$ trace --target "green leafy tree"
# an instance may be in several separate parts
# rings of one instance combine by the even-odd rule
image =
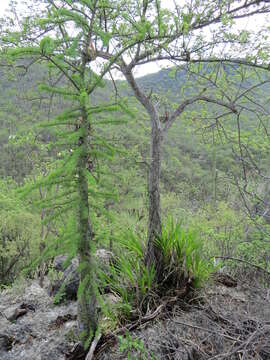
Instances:
[[[93,259],[91,255],[93,247],[93,228],[90,219],[91,208],[89,198],[95,195],[97,179],[95,175],[97,158],[112,152],[112,148],[94,133],[94,118],[104,111],[126,110],[125,103],[121,101],[99,105],[93,102],[92,95],[96,88],[104,86],[103,77],[109,72],[113,65],[118,63],[125,54],[132,53],[135,45],[153,48],[158,34],[151,32],[151,21],[136,22],[133,17],[134,11],[145,12],[148,4],[119,1],[80,0],[75,2],[66,0],[55,1],[47,0],[38,4],[29,2],[29,9],[20,17],[13,14],[2,23],[1,49],[2,65],[12,67],[23,67],[28,71],[35,64],[46,64],[56,80],[55,82],[43,81],[39,87],[39,92],[50,94],[56,98],[63,98],[68,101],[69,107],[50,120],[42,122],[44,127],[55,127],[54,135],[55,139],[54,145],[59,152],[54,171],[50,172],[47,177],[40,180],[31,188],[60,187],[61,191],[56,196],[46,197],[46,207],[54,206],[54,218],[69,214],[71,209],[77,209],[76,227],[65,234],[63,241],[68,238],[75,244],[75,252],[79,257],[80,285],[78,293],[78,322],[82,341],[87,345],[97,330],[96,294]],[[110,55],[105,61],[97,62],[105,53]],[[159,24],[156,30],[162,31]]]
[[[12,31],[16,22],[17,17],[6,18],[8,23],[3,25],[3,32],[1,38],[1,45],[3,65],[16,67],[25,66],[28,71],[34,63],[45,63],[57,80],[53,83],[43,81],[38,90],[69,101],[70,106],[49,121],[42,122],[44,127],[55,127],[55,146],[60,149],[54,170],[28,189],[47,187],[60,187],[61,191],[56,196],[46,197],[46,207],[53,206],[55,210],[53,214],[54,219],[66,213],[70,213],[71,209],[76,209],[77,217],[74,228],[66,232],[63,239],[72,237],[73,249],[79,258],[80,285],[78,293],[78,323],[82,342],[88,346],[97,329],[96,288],[93,259],[91,254],[93,249],[93,232],[90,216],[89,196],[94,196],[96,183],[95,170],[96,159],[101,152],[95,144],[95,139],[102,148],[103,156],[112,152],[111,147],[107,146],[97,137],[93,136],[93,117],[104,111],[112,111],[126,109],[123,103],[92,104],[91,96],[96,88],[104,85],[103,78],[117,58],[138,40],[129,38],[119,19],[119,12],[121,8],[121,2],[117,2],[93,0],[72,2],[67,0],[57,1],[50,0],[39,3],[39,14],[35,13],[35,8],[30,6],[31,16],[23,16],[16,25],[20,31]],[[98,64],[96,60],[98,50],[107,49],[111,47],[115,56],[105,63]],[[120,49],[110,44],[111,38],[116,34],[127,41]]]

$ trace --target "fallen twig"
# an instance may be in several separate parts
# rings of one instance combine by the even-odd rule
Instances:
[[[228,256],[214,256],[211,258],[214,258],[226,260],[230,260],[239,262],[244,263],[248,265],[257,269],[258,270],[263,272],[269,276],[270,276],[270,272],[269,272],[263,268],[258,265],[254,264],[242,259]]]
[[[94,339],[92,343],[89,351],[85,359],[86,360],[92,360],[94,355],[95,350],[100,339],[102,335],[101,333],[97,335]]]
[[[244,341],[237,347],[230,352],[216,355],[215,356],[210,358],[209,360],[224,359],[231,359],[233,355],[245,348],[246,349],[249,344],[255,339],[257,334],[259,333],[263,334],[263,330],[266,331],[265,332],[269,330],[266,328],[262,328],[262,329],[258,329],[254,332],[251,335],[246,341]]]
[[[144,324],[154,319],[160,314],[162,309],[166,306],[168,302],[164,304],[159,305],[155,311],[145,316],[138,319],[137,321],[120,328],[109,334],[105,336],[104,342],[100,347],[98,350],[98,354],[102,353],[108,346],[115,342],[118,336],[126,333],[127,332],[138,328]],[[95,351],[98,346],[98,345],[99,340],[103,338],[102,335],[98,340],[98,341],[95,345],[95,348],[92,356],[93,356]],[[86,360],[90,360],[92,358],[90,358]]]
[[[152,320],[158,316],[163,308],[164,308],[165,304],[160,304],[155,311],[145,316],[138,319],[137,321],[126,326],[118,329],[114,332],[113,331],[112,335],[117,336],[122,334],[126,332],[127,331],[129,331],[139,327],[140,326],[151,320]]]
[[[213,334],[217,334],[223,337],[233,341],[239,342],[242,341],[238,338],[235,338],[231,336],[225,334],[219,333],[218,333],[215,331],[210,330],[206,328],[205,328],[190,324],[178,321],[179,320],[173,320],[173,322],[177,324],[187,326],[196,329],[200,330]]]

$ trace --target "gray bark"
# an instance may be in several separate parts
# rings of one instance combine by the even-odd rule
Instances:
[[[159,278],[160,273],[162,269],[162,254],[158,246],[157,247],[155,242],[156,238],[162,236],[161,206],[160,201],[160,180],[161,158],[161,153],[162,135],[159,120],[156,114],[151,114],[151,137],[150,158],[150,162],[148,184],[149,207],[148,226],[148,234],[147,245],[146,262],[148,266],[155,265],[156,274]]]
[[[227,103],[215,98],[209,98],[202,93],[198,95],[185,100],[173,111],[169,114],[166,122],[162,126],[159,117],[158,112],[150,96],[146,96],[136,81],[132,73],[132,69],[139,58],[127,65],[122,61],[121,69],[127,81],[131,87],[137,100],[141,103],[149,115],[151,122],[151,140],[149,173],[148,186],[149,206],[148,229],[146,264],[155,268],[157,277],[158,279],[160,277],[163,267],[162,252],[155,242],[156,238],[162,235],[161,207],[160,200],[160,181],[161,159],[161,147],[163,138],[167,135],[168,131],[174,122],[184,111],[189,105],[199,101],[203,101],[213,103],[227,108],[233,113],[237,113],[237,109],[233,103]]]
[[[139,87],[132,73],[131,69],[124,65],[122,65],[122,70],[137,99],[144,107],[149,115],[151,123],[151,133],[150,156],[150,162],[148,182],[148,198],[149,196],[148,223],[147,250],[146,257],[146,264],[155,268],[157,277],[159,277],[162,267],[162,253],[159,247],[156,245],[155,240],[157,237],[162,235],[161,208],[160,201],[160,179],[161,157],[162,130],[157,110],[150,98],[145,95]]]

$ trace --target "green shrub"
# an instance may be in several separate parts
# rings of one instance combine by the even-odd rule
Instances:
[[[239,244],[245,238],[245,230],[248,224],[246,217],[238,211],[235,210],[224,202],[219,202],[215,208],[209,206],[199,211],[190,221],[192,226],[196,226],[201,236],[204,240],[204,250],[208,255],[208,257],[217,255],[224,256],[231,256],[235,255]]]
[[[201,237],[204,239],[203,244],[203,250],[208,258],[218,256],[239,258],[243,260],[259,266],[269,271],[270,269],[270,259],[269,255],[270,251],[269,239],[270,227],[262,217],[257,219],[255,224],[248,218],[246,214],[237,209],[237,211],[224,202],[219,202],[215,208],[209,206],[198,212],[190,221],[191,225],[196,224]],[[238,261],[220,261],[219,264],[221,266],[225,265],[230,270],[238,272],[241,268],[242,272],[247,273],[253,268]]]
[[[5,183],[1,183],[2,187],[0,194],[0,286],[11,284],[20,273],[34,258],[38,256],[40,239],[40,218],[36,215],[32,214],[16,197],[13,191]]]
[[[119,346],[121,353],[125,354],[126,355],[128,360],[157,360],[157,358],[150,352],[146,349],[145,345],[143,340],[134,338],[128,333],[126,333],[125,337],[123,336],[118,336],[119,342]]]
[[[244,241],[240,241],[237,247],[235,256],[253,264],[261,267],[269,272],[270,270],[270,244],[269,239],[270,229],[270,225],[265,223],[264,218],[259,218],[256,225],[254,224],[250,224],[249,227],[248,235]]]

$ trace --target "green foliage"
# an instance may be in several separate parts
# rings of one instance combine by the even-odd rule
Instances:
[[[46,55],[50,55],[52,54],[55,47],[55,41],[51,37],[47,36],[43,38],[42,39],[40,42],[40,48],[42,53]]]
[[[121,317],[126,320],[130,315],[130,310],[133,308],[137,308],[142,306],[142,302],[147,298],[154,289],[154,285],[155,273],[153,267],[148,268],[144,262],[144,244],[138,235],[130,231],[126,231],[118,240],[119,251],[116,258],[108,271],[99,270],[99,276],[101,284],[101,288],[108,287],[121,298],[121,303],[116,306],[121,310]],[[120,314],[116,315],[113,311],[111,315],[117,318]]]
[[[205,257],[203,249],[204,245],[199,233],[198,228],[189,226],[189,228],[180,222],[174,223],[173,219],[169,218],[162,229],[162,237],[156,239],[156,246],[161,250],[162,254],[163,266],[165,271],[164,278],[172,285],[181,288],[181,282],[189,281],[191,285],[198,287],[206,281],[214,269],[210,262]]]
[[[202,209],[194,216],[189,218],[190,224],[196,224],[201,237],[204,239],[203,250],[209,258],[216,256],[232,257],[239,258],[261,267],[269,271],[270,267],[269,254],[270,249],[269,244],[269,226],[263,218],[257,218],[254,223],[238,210],[236,210],[227,203],[221,202],[214,208],[209,206],[202,210]],[[223,261],[223,264],[232,268],[238,267],[240,263]],[[241,264],[242,268],[245,265]],[[222,261],[219,263],[222,265]]]
[[[49,267],[48,272],[48,279],[49,279],[51,283],[53,283],[62,279],[63,278],[63,274],[65,274],[61,271],[58,271],[51,267]]]
[[[243,241],[245,237],[245,229],[249,223],[241,219],[238,212],[224,202],[219,202],[215,208],[210,206],[198,212],[198,214],[191,220],[193,224],[197,224],[199,230],[202,238],[204,238],[205,243],[204,248],[207,252],[209,256],[219,255],[224,256],[231,256],[237,252],[237,248],[241,241]]]
[[[60,303],[65,296],[65,285],[63,282],[60,288],[57,292],[53,299],[53,301],[55,305],[60,304]]]
[[[57,8],[51,1],[38,17],[22,22],[23,33],[15,32],[2,37],[1,41],[8,65],[19,65],[20,70],[29,69],[25,82],[18,82],[16,95],[5,75],[1,74],[1,85],[0,144],[5,153],[1,157],[1,176],[10,175],[19,182],[24,182],[30,174],[34,184],[26,184],[25,190],[36,207],[35,215],[5,189],[0,195],[0,258],[2,266],[1,282],[8,283],[35,257],[37,265],[41,256],[45,261],[59,253],[66,253],[70,258],[80,253],[80,271],[82,279],[78,294],[80,299],[84,297],[87,313],[90,293],[94,287],[89,258],[96,244],[113,243],[118,255],[109,272],[101,272],[99,277],[102,289],[105,284],[121,297],[122,303],[106,310],[116,322],[120,311],[126,319],[134,307],[144,311],[152,295],[161,291],[156,283],[154,268],[145,266],[144,257],[145,252],[144,243],[147,214],[146,178],[149,162],[148,125],[145,125],[145,113],[136,105],[134,113],[127,106],[127,100],[134,105],[127,89],[120,89],[125,100],[111,100],[112,84],[101,79],[114,61],[124,55],[125,46],[133,54],[133,42],[139,42],[138,52],[146,50],[147,58],[155,57],[154,47],[164,35],[168,40],[175,29],[182,34],[183,59],[187,61],[190,54],[186,48],[190,44],[203,51],[203,39],[188,40],[191,29],[208,23],[211,16],[211,2],[204,2],[195,13],[185,5],[173,19],[169,10],[162,9],[159,1],[147,2],[151,16],[141,15],[140,3],[127,2],[123,12],[119,3],[100,1],[94,12],[90,0],[74,1],[60,0]],[[217,108],[200,105],[193,106],[182,117],[164,144],[164,160],[162,174],[163,211],[166,215],[171,208],[174,215],[181,218],[193,213],[188,226],[170,219],[163,228],[162,235],[155,244],[161,251],[164,271],[162,285],[176,288],[187,285],[200,286],[208,277],[213,268],[204,257],[214,254],[230,255],[237,254],[260,263],[263,256],[267,268],[267,249],[256,231],[252,241],[245,242],[244,226],[239,209],[233,203],[236,192],[227,189],[225,177],[230,173],[241,176],[241,170],[232,153],[231,147],[237,147],[238,133],[232,116],[226,117],[226,128],[203,132],[203,139],[195,135],[196,130],[213,128],[205,119],[221,115]],[[216,73],[211,65],[190,66],[191,72],[209,76],[209,81],[194,87],[194,78],[184,69],[174,68],[137,80],[146,92],[154,88],[157,94],[152,94],[162,108],[176,109],[179,93],[184,98],[200,92],[200,87],[207,91],[215,85],[215,96],[221,100],[228,91],[232,103],[241,90],[235,85],[242,81],[242,68],[220,67]],[[267,169],[269,144],[259,129],[254,137],[253,117],[242,116],[242,144],[250,148],[255,160],[262,159],[263,168]],[[99,74],[91,68],[97,54],[89,48],[89,32],[94,36],[95,46],[108,47],[112,41],[123,41],[110,49],[116,50],[107,66],[100,65]],[[46,241],[46,251],[38,255],[40,228],[45,225],[53,232]],[[122,340],[122,349],[129,352],[134,348],[146,357],[141,343],[127,338]],[[223,26],[229,26],[233,20],[226,13],[220,18]],[[42,122],[43,132],[36,132],[39,120],[49,117],[51,121]],[[239,38],[240,43],[247,43],[249,34],[243,31]],[[158,52],[169,47],[167,40],[158,48]],[[264,62],[267,54],[259,49],[258,55]],[[210,199],[214,207],[201,209]],[[115,142],[120,143],[121,153],[116,151]],[[31,105],[22,99],[23,95],[31,99]],[[220,5],[220,13],[225,9],[226,1]],[[227,34],[227,39],[234,40],[236,35]],[[39,45],[30,39],[41,39]],[[83,331],[83,335],[90,340],[90,335]],[[9,74],[17,81],[20,76]],[[85,314],[86,324],[92,324]],[[123,232],[129,226],[133,231]],[[102,91],[92,92],[102,86]],[[41,225],[40,214],[44,214]],[[28,130],[34,128],[30,136]],[[111,125],[117,123],[115,130]]]
[[[116,257],[108,269],[104,270],[99,270],[99,287],[101,289],[110,287],[111,291],[119,296],[121,301],[115,305],[107,307],[103,303],[103,311],[112,322],[125,322],[133,313],[132,308],[135,312],[139,310],[144,312],[155,297],[164,295],[167,288],[171,292],[181,289],[188,284],[191,286],[200,286],[207,280],[214,268],[211,262],[205,259],[203,249],[204,245],[197,229],[189,227],[188,228],[179,223],[174,224],[173,220],[169,219],[166,226],[163,227],[163,236],[156,241],[156,246],[160,248],[162,253],[164,273],[160,283],[157,283],[154,268],[145,266],[145,247],[144,242],[138,234],[131,231],[127,231],[118,236],[116,245],[119,247]]]
[[[1,180],[0,203],[0,282],[0,286],[9,284],[19,276],[20,272],[34,260],[37,256],[39,251],[41,222],[39,217],[31,213],[30,209],[25,206],[17,197],[13,187],[2,181]]]
[[[240,242],[237,247],[237,249],[236,256],[251,263],[252,264],[257,265],[261,267],[267,271],[270,272],[270,258],[269,260],[270,246],[269,241],[265,241],[265,239],[262,239],[258,232],[254,230],[254,239],[251,241]],[[256,237],[256,232],[257,234],[257,240]]]
[[[131,338],[133,337],[128,333],[127,332],[125,336],[118,336],[119,342],[119,349],[121,353],[126,356],[128,360],[158,360],[151,352],[146,349],[143,340],[135,338]]]
[[[249,221],[246,227],[246,235],[243,239],[243,241],[238,241],[235,253],[235,256],[261,267],[270,273],[270,256],[269,258],[270,250],[270,243],[269,239],[270,229],[270,225],[262,218],[257,218],[254,223]]]

